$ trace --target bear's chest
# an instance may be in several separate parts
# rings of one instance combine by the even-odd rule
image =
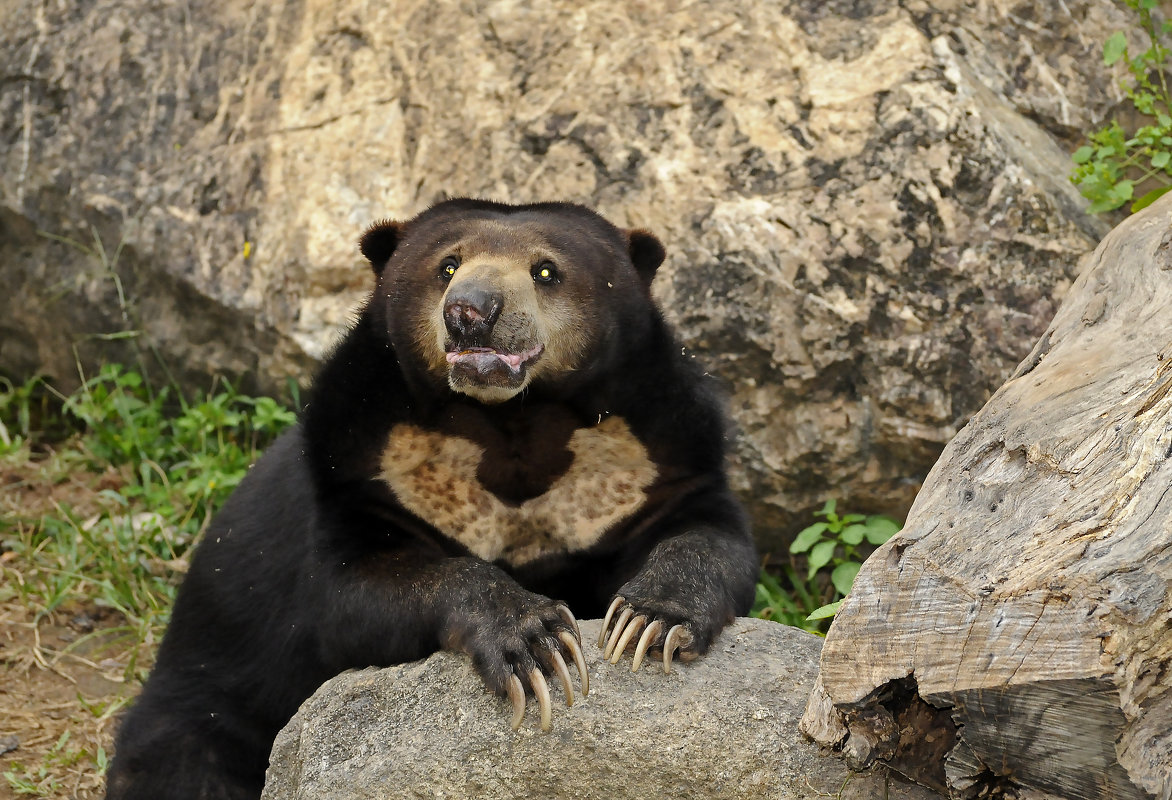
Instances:
[[[462,436],[401,423],[393,428],[382,455],[380,476],[404,507],[481,558],[491,561],[501,559],[517,567],[549,554],[583,550],[598,542],[609,529],[642,509],[659,472],[643,446],[621,418],[612,417],[593,427],[575,429],[565,442],[533,468],[524,448],[501,454],[504,445],[487,447]]]

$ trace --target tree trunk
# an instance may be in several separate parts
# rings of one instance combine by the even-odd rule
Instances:
[[[818,681],[801,724],[804,731],[824,745],[835,746],[857,768],[881,758],[917,781],[960,798],[1006,794],[1071,798],[1172,798],[1172,423],[1172,200],[1171,196],[1115,228],[1092,255],[1046,333],[1007,383],[948,445],[913,505],[905,530],[868,559],[826,639]]]

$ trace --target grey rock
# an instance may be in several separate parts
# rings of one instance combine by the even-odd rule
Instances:
[[[735,486],[749,501],[763,547],[779,551],[792,527],[828,496],[846,496],[854,509],[902,513],[945,443],[1027,353],[1105,225],[1082,214],[1083,203],[1066,180],[1074,135],[1117,103],[1118,91],[1098,58],[1102,40],[1127,21],[1109,0],[1069,0],[1042,14],[1032,3],[897,2],[892,0],[616,4],[607,0],[444,2],[341,0],[256,4],[153,4],[140,0],[104,0],[84,5],[0,0],[0,369],[17,375],[46,372],[64,386],[99,359],[157,352],[182,383],[199,383],[210,373],[245,374],[244,388],[280,388],[288,377],[305,380],[369,285],[354,244],[362,228],[378,217],[409,215],[442,196],[465,194],[515,201],[558,198],[586,202],[621,224],[653,228],[670,248],[656,291],[691,351],[728,384],[739,434],[732,461]]]
[[[813,684],[821,640],[796,629],[754,619],[739,619],[721,636],[708,656],[675,668],[669,676],[653,663],[633,675],[629,658],[615,667],[603,661],[594,643],[600,624],[597,620],[582,623],[591,680],[590,694],[566,709],[555,689],[553,731],[540,733],[533,701],[520,731],[510,731],[508,701],[487,694],[467,659],[447,652],[394,668],[348,672],[327,683],[305,703],[276,739],[263,798],[267,800],[370,800],[390,798],[474,798],[618,800],[625,798],[839,798],[926,800],[937,795],[881,771],[851,777],[836,759],[823,755],[797,731],[797,722]]]

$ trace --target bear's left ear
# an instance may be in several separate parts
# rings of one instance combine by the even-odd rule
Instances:
[[[639,229],[634,229],[627,232],[629,255],[635,268],[646,284],[650,285],[657,269],[663,261],[666,255],[664,247],[655,235],[645,230]]]
[[[364,257],[369,261],[376,275],[380,275],[395,250],[400,238],[401,224],[390,220],[383,220],[375,223],[364,232],[359,241],[359,248]]]

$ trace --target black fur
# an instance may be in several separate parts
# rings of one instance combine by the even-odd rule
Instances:
[[[440,204],[407,223],[376,225],[361,240],[380,282],[355,326],[322,368],[300,423],[269,448],[215,519],[194,556],[149,682],[122,725],[109,778],[108,800],[211,800],[259,797],[272,739],[306,697],[342,669],[415,661],[443,647],[468,653],[488,686],[499,693],[513,670],[547,666],[533,642],[567,627],[551,597],[566,601],[579,617],[599,617],[616,593],[670,623],[687,622],[694,637],[691,653],[702,654],[726,623],[750,606],[757,566],[745,513],[727,487],[723,469],[725,420],[711,384],[679,347],[645,290],[664,253],[657,240],[645,232],[624,233],[584,208],[562,204],[515,207],[463,199]],[[400,317],[413,298],[394,275],[411,266],[409,244],[462,219],[511,215],[550,219],[564,236],[616,291],[594,311],[596,341],[588,366],[558,380],[535,383],[522,395],[496,406],[483,406],[431,380],[411,353]],[[501,461],[490,473],[510,476],[508,483],[522,493],[541,491],[542,476],[561,468],[561,444],[572,430],[614,415],[622,417],[659,467],[661,478],[645,506],[587,551],[549,556],[516,569],[479,559],[401,507],[387,486],[373,477],[392,425],[406,421],[434,429],[443,419],[506,445],[485,455]]]

